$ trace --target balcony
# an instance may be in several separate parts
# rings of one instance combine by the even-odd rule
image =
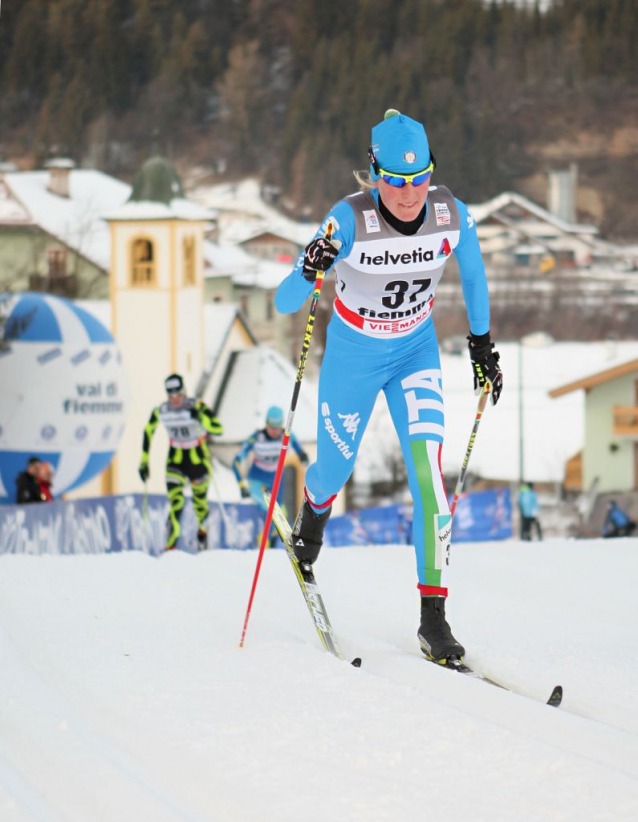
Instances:
[[[613,431],[614,435],[619,436],[638,439],[638,406],[628,407],[615,406],[613,409],[613,416],[614,420]]]
[[[78,277],[74,274],[58,275],[54,276],[35,274],[29,275],[29,289],[33,291],[38,291],[69,298],[73,298],[77,297],[78,291]]]

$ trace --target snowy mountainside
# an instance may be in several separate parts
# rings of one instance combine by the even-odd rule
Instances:
[[[136,551],[112,556],[0,556],[0,820],[4,821],[143,822],[226,820],[412,822],[427,815],[442,820],[633,820],[638,818],[638,648],[635,641],[638,539],[465,544],[454,546],[449,614],[453,630],[468,649],[467,662],[534,698],[508,693],[426,663],[417,652],[418,603],[412,549],[404,545],[324,550],[316,573],[331,617],[346,655],[364,657],[360,671],[327,655],[320,646],[284,551],[266,553],[244,650],[238,647],[256,556],[255,552],[216,551],[196,556],[176,552],[157,560]],[[557,682],[566,687],[563,705],[558,711],[541,704]]]

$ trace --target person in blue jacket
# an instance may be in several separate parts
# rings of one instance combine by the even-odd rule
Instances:
[[[625,511],[619,507],[616,501],[612,500],[609,504],[607,513],[603,529],[603,537],[610,538],[625,536],[630,536],[636,528],[636,523],[632,521]]]
[[[356,175],[364,190],[343,199],[334,206],[276,294],[275,304],[280,313],[296,312],[313,291],[317,271],[334,270],[336,293],[319,379],[317,459],[307,470],[304,500],[293,527],[293,544],[302,572],[308,571],[319,555],[325,526],[335,497],[351,475],[361,440],[380,390],[384,392],[401,445],[414,505],[413,532],[422,613],[417,638],[426,657],[442,662],[465,655],[464,647],[454,638],[445,615],[451,520],[441,469],[441,453],[444,437],[443,377],[432,313],[436,289],[450,254],[457,258],[469,323],[469,350],[476,393],[490,381],[492,403],[497,403],[503,386],[499,357],[490,338],[489,294],[474,219],[468,208],[445,187],[431,185],[435,162],[423,124],[391,109],[372,130],[369,180]]]
[[[542,541],[542,531],[539,519],[538,520],[539,506],[537,496],[532,482],[523,482],[519,490],[518,501],[520,520],[520,538],[524,541],[532,541],[532,529],[535,527],[538,540]]]
[[[234,459],[232,467],[239,485],[242,497],[251,499],[266,513],[267,509],[263,493],[272,489],[282,445],[284,430],[284,412],[280,406],[271,406],[266,413],[265,427],[256,431],[245,440]],[[290,445],[304,465],[308,463],[308,457],[297,438],[291,433]],[[278,502],[283,499],[284,483],[282,478],[278,493]],[[247,475],[242,474],[242,467],[247,460],[251,460]]]

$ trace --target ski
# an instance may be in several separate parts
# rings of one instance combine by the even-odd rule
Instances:
[[[287,554],[294,571],[323,647],[332,654],[342,660],[346,659],[339,646],[336,636],[332,627],[311,566],[302,568],[295,555],[292,545],[292,529],[284,513],[276,501],[273,512],[273,523],[286,549]],[[361,667],[361,659],[357,657],[350,663],[356,667]],[[270,502],[270,494],[264,493],[267,506]]]
[[[510,688],[470,667],[461,660],[455,658],[439,661],[431,658],[424,653],[423,658],[427,661],[439,665],[439,666],[487,683],[503,690],[523,696],[529,696],[514,689]],[[563,689],[561,685],[556,685],[545,704],[555,708],[559,707],[562,701],[563,693]]]

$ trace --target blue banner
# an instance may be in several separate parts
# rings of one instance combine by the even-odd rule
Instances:
[[[128,495],[0,507],[0,553],[41,554],[88,554],[140,550],[155,556],[163,552],[167,534],[166,528],[168,505],[165,495],[153,495],[131,494]],[[225,504],[222,509],[213,502],[208,520],[208,548],[252,549],[256,546],[263,522],[263,514],[253,504]],[[196,552],[197,523],[192,506],[192,501],[188,498],[182,517],[182,531],[178,544],[179,548],[192,553]]]
[[[13,506],[0,506],[0,554],[89,554],[140,550],[155,556],[161,554],[166,543],[167,500],[164,495],[131,494],[118,496]],[[331,518],[326,527],[325,544],[329,546],[412,543],[412,506],[395,505],[367,509]],[[512,536],[511,496],[508,487],[464,495],[459,502],[453,524],[452,542],[499,540]],[[226,504],[222,507],[213,502],[208,520],[208,547],[212,549],[232,549],[245,550],[257,547],[264,519],[263,513],[253,504]],[[191,500],[187,499],[182,518],[182,532],[177,547],[192,553],[196,552],[197,524]]]
[[[325,543],[332,546],[378,544],[412,543],[412,505],[392,505],[366,509],[331,518],[327,523]],[[506,487],[496,489],[465,494],[460,498],[453,521],[452,542],[484,541],[505,539],[512,536],[512,515],[510,489]]]
[[[455,514],[453,522],[452,537],[452,542],[474,542],[506,539],[512,537],[512,510],[510,489],[505,487],[475,492],[461,496]]]

